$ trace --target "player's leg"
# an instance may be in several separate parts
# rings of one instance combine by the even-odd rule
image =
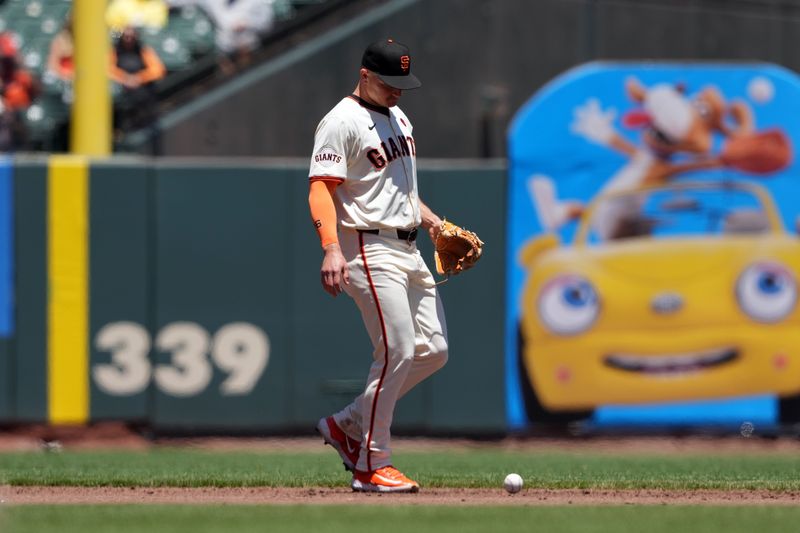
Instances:
[[[368,234],[357,234],[357,240],[351,239],[353,233],[344,230],[340,236],[343,252],[348,262],[350,283],[345,289],[358,306],[373,346],[373,359],[364,393],[334,416],[337,423],[349,436],[359,428],[362,436],[362,450],[357,469],[364,471],[372,471],[391,464],[389,441],[394,409],[400,390],[407,377],[415,352],[415,332],[408,294],[408,273],[416,270],[417,264],[413,252],[404,241]]]
[[[416,385],[440,369],[446,364],[448,357],[448,342],[446,322],[443,305],[435,285],[435,281],[429,270],[425,268],[415,277],[410,277],[409,296],[409,302],[415,329],[415,350],[413,362],[408,375],[400,391],[400,398]]]
[[[406,303],[412,331],[405,332],[414,340],[412,363],[404,378],[400,372],[393,376],[397,382],[403,380],[397,393],[397,399],[415,385],[443,366],[447,359],[447,335],[443,308],[435,288],[435,282],[418,252],[405,256],[412,261],[406,261],[407,272]],[[419,485],[391,466],[380,468],[379,464],[391,465],[389,456],[381,463],[382,456],[378,454],[370,472],[361,471],[362,466],[355,472],[352,484],[353,489],[357,491],[402,492],[415,492],[419,490]],[[403,295],[395,294],[393,298],[398,308],[397,313],[404,312],[401,304],[397,303]],[[366,406],[369,391],[369,387],[361,403]],[[377,437],[371,441],[373,446],[379,442]],[[363,453],[359,465],[363,463]],[[386,428],[388,435],[388,420]],[[391,385],[393,389],[398,385]]]
[[[395,405],[403,385],[412,366],[415,349],[415,335],[412,315],[408,304],[407,283],[396,274],[381,270],[372,272],[373,294],[368,298],[361,298],[358,304],[374,347],[373,356],[365,390],[358,400],[363,438],[361,455],[357,470],[372,471],[391,464],[390,431]]]
[[[325,442],[335,448],[340,456],[346,469],[353,471],[358,461],[364,436],[362,429],[362,415],[363,393],[339,411],[328,417],[324,417],[318,421],[317,430],[321,435]],[[340,232],[340,245],[344,256],[348,263],[348,270],[351,283],[343,288],[359,307],[363,315],[366,309],[370,309],[374,314],[374,304],[363,308],[359,303],[363,301],[368,304],[371,297],[371,289],[361,255],[360,235],[356,231],[344,229]],[[367,325],[368,332],[371,327]],[[374,336],[370,331],[370,337]]]
[[[442,302],[436,289],[435,280],[418,251],[415,257],[419,268],[408,277],[408,298],[414,325],[415,337],[414,359],[409,374],[400,390],[398,398],[404,396],[409,390],[444,366],[448,358],[448,341],[445,315]],[[361,409],[362,395],[334,416],[335,421],[351,439],[363,435],[361,424]]]
[[[417,276],[409,279],[408,299],[414,327],[415,339],[414,355],[411,368],[399,392],[398,399],[406,394],[409,390],[444,366],[448,358],[448,342],[446,322],[443,306],[435,285],[435,280],[429,271],[426,269]],[[350,437],[362,434],[361,426],[363,394],[352,403],[333,416],[337,423]]]

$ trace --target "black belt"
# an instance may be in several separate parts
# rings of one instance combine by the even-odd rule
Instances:
[[[358,232],[360,233],[373,234],[377,235],[382,233],[386,235],[387,234],[396,235],[397,239],[404,240],[410,242],[415,241],[418,232],[417,228],[413,228],[413,229],[409,231],[400,229],[395,230],[393,229],[379,230],[381,229],[359,229]]]

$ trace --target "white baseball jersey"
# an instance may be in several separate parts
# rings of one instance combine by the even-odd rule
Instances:
[[[317,127],[309,175],[310,179],[332,179],[341,183],[336,189],[337,218],[341,226],[354,229],[375,229],[386,228],[409,229],[421,224],[416,173],[416,151],[410,121],[398,107],[386,108],[373,105],[354,95],[350,95],[339,102],[321,121]]]

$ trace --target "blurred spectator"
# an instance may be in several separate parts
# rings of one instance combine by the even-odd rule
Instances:
[[[24,114],[39,91],[39,83],[28,71],[20,67],[16,45],[12,36],[3,32],[0,36],[0,93],[2,97],[2,111],[0,115],[0,150],[6,151],[19,149],[25,146],[26,136]]]
[[[123,31],[127,26],[155,28],[159,29],[165,26],[168,16],[168,7],[164,0],[112,0],[106,11],[106,22],[110,29],[118,33]]]
[[[45,98],[58,96],[61,105],[67,107],[65,112],[63,107],[57,115],[52,117],[55,125],[50,142],[52,148],[56,151],[67,151],[69,147],[70,115],[68,109],[74,100],[73,83],[75,70],[74,59],[73,16],[71,12],[66,16],[63,26],[51,41],[43,78]],[[54,99],[50,98],[51,104]]]
[[[273,0],[169,0],[171,6],[176,7],[187,5],[196,5],[204,9],[214,23],[216,31],[216,46],[220,54],[220,64],[224,71],[229,72],[235,68],[244,66],[250,62],[251,52],[259,47],[262,36],[272,28],[274,21]]]
[[[110,66],[110,77],[123,88],[115,109],[115,128],[120,132],[126,132],[135,128],[146,127],[153,124],[157,99],[154,85],[156,81],[164,77],[166,71],[162,62],[154,50],[140,41],[138,32],[133,26],[127,26],[123,31],[112,50]]]
[[[60,79],[66,81],[71,81],[74,76],[74,64],[73,60],[74,52],[74,46],[72,30],[72,16],[68,15],[63,27],[56,35],[51,42],[47,63],[47,70],[52,73]]]

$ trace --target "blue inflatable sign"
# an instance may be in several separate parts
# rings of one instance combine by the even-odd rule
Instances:
[[[800,184],[794,152],[800,141],[800,79],[791,72],[771,64],[653,63],[592,63],[569,71],[538,91],[518,112],[509,131],[508,293],[506,369],[508,422],[512,429],[582,420],[598,425],[671,426],[712,425],[738,427],[744,423],[772,426],[800,421],[800,244],[798,237]]]

